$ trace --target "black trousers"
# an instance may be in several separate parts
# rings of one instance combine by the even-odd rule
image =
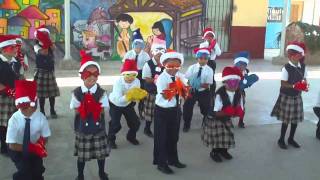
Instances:
[[[174,108],[162,108],[156,105],[155,107],[154,130],[154,149],[153,153],[154,157],[153,164],[161,166],[165,166],[169,163],[175,163],[179,161],[178,156],[177,144],[179,139],[179,133],[181,114],[180,109],[176,107]]]
[[[211,105],[214,101],[216,86],[216,82],[214,76],[216,68],[216,64],[215,60],[209,60],[207,64],[208,66],[212,68],[214,73],[213,76],[213,83],[214,84],[210,85],[210,91]]]
[[[141,118],[145,118],[141,116],[143,116],[144,102],[144,100],[140,100],[142,101],[139,101],[138,105],[138,109],[140,117]],[[144,88],[144,80],[142,78],[142,70],[138,70],[138,74],[137,78],[138,78],[140,82],[140,86],[143,90]]]
[[[132,103],[125,107],[119,107],[110,102],[110,112],[111,121],[109,122],[109,126],[108,139],[112,141],[114,141],[116,138],[116,132],[117,134],[120,130],[121,128],[121,122],[120,124],[121,116],[124,115],[125,119],[126,119],[129,130],[127,134],[127,138],[131,139],[135,139],[136,137],[136,133],[138,130],[140,126],[140,122],[138,117],[134,109],[135,103]]]
[[[39,157],[35,155],[30,154],[29,156],[25,156],[20,152],[9,150],[9,154],[17,169],[17,172],[13,174],[13,180],[44,180],[43,174],[45,171],[42,158]]]
[[[190,126],[193,114],[193,109],[196,102],[198,101],[200,107],[200,111],[203,116],[206,116],[210,108],[210,92],[209,90],[205,90],[200,92],[197,91],[192,93],[192,97],[187,99],[184,104],[183,107],[183,118],[186,125]]]

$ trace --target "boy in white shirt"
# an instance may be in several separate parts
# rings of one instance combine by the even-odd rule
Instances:
[[[191,97],[186,100],[183,106],[183,115],[184,123],[183,132],[188,132],[189,131],[193,114],[193,109],[196,102],[198,101],[200,108],[201,114],[205,117],[209,111],[210,105],[210,87],[213,83],[213,70],[207,64],[208,60],[210,57],[210,52],[208,48],[196,48],[195,50],[196,56],[198,63],[194,64],[190,66],[185,74],[185,78],[187,78],[192,88]]]
[[[45,170],[43,163],[43,158],[47,156],[45,145],[49,136],[51,135],[47,119],[42,113],[36,110],[36,91],[37,85],[35,81],[18,80],[15,82],[16,92],[16,98],[15,103],[19,110],[13,114],[9,121],[6,142],[9,144],[10,156],[12,160],[17,168],[17,172],[13,174],[13,180],[44,180],[43,174]]]

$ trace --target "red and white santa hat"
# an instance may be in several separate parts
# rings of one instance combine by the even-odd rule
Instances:
[[[23,107],[29,107],[27,106],[35,107],[37,99],[37,95],[36,97],[37,91],[37,85],[36,81],[18,80],[16,80],[15,83],[15,104],[18,108]]]
[[[151,47],[151,51],[153,55],[155,55],[160,51],[158,50],[164,49],[165,51],[166,47],[166,41],[158,38],[156,37],[154,37],[153,40]]]
[[[18,36],[16,35],[0,35],[0,48],[1,48],[8,46],[15,45],[17,44],[16,40],[17,42],[17,38]]]
[[[181,63],[181,66],[184,62],[184,58],[182,53],[179,53],[173,50],[169,49],[168,48],[167,52],[160,57],[160,62],[163,66],[164,64],[164,62],[168,59],[179,59]]]
[[[290,50],[294,50],[301,53],[303,56],[305,55],[306,47],[304,43],[303,42],[293,41],[294,42],[289,42],[287,46],[286,51]]]
[[[36,29],[34,32],[34,37],[37,38],[37,33],[40,32],[45,32],[49,34],[50,34],[49,28],[48,30],[45,25],[42,25],[37,28]]]
[[[85,50],[80,50],[80,55],[81,59],[79,73],[81,74],[84,70],[87,67],[91,65],[93,65],[97,67],[99,72],[100,73],[101,73],[101,69],[98,63],[94,61],[91,55],[87,54]]]
[[[210,56],[210,49],[208,48],[201,47],[203,48],[195,48],[194,51],[194,55],[195,53],[196,57],[199,57],[199,55],[204,54],[208,54],[206,55]]]
[[[214,38],[215,36],[215,34],[212,28],[208,27],[203,30],[202,39],[204,39],[208,34],[212,34]]]
[[[135,73],[133,74],[138,74],[138,70],[136,61],[133,59],[125,59],[124,63],[123,64],[121,69],[121,73],[122,75],[125,74],[130,74]]]
[[[237,79],[241,80],[242,78],[242,74],[239,68],[235,67],[226,67],[223,69],[222,76],[222,81],[224,81],[232,79]]]

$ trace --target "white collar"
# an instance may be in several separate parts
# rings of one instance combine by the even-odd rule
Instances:
[[[84,84],[82,86],[81,84],[81,89],[82,93],[84,93],[91,92],[89,93],[93,94],[97,91],[97,87],[98,87],[96,83],[93,87],[92,86],[89,90]]]
[[[201,68],[200,67],[204,68],[206,65],[202,66],[198,63],[196,64],[197,68]]]
[[[21,111],[22,110],[18,109],[19,114],[22,118],[26,119],[25,118],[33,119],[35,115],[36,110],[34,113],[33,111],[33,113],[30,117],[26,117]]]
[[[176,77],[177,74],[175,76],[173,76],[168,73],[167,72],[165,69],[164,72],[166,76],[169,77],[171,79],[172,77]],[[177,73],[178,73],[178,72]]]
[[[2,61],[6,62],[10,62],[9,61],[6,57],[1,54],[0,55],[0,59],[2,59]],[[12,60],[14,59],[13,57]]]
[[[289,60],[289,64],[294,67],[298,67],[301,68],[301,65],[299,61],[297,66],[290,61]]]

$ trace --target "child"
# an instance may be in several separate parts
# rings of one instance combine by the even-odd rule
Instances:
[[[178,156],[177,144],[179,139],[179,130],[181,114],[180,105],[179,95],[174,88],[180,86],[178,91],[181,92],[180,95],[186,98],[188,95],[188,89],[185,89],[182,81],[186,81],[183,76],[179,71],[184,61],[183,55],[179,53],[173,51],[169,51],[162,55],[160,59],[161,64],[165,67],[165,69],[158,78],[156,84],[157,88],[157,92],[155,104],[154,121],[154,131],[155,135],[154,140],[154,148],[153,155],[154,157],[153,164],[157,166],[158,170],[166,174],[173,174],[173,171],[168,165],[174,166],[178,168],[184,168],[187,166],[180,162]]]
[[[15,82],[16,90],[16,97],[15,104],[19,110],[13,114],[9,121],[8,127],[7,138],[6,142],[9,144],[10,156],[15,165],[17,169],[17,172],[13,174],[13,180],[44,180],[43,174],[45,171],[43,164],[43,158],[47,156],[47,153],[45,149],[45,145],[47,142],[48,138],[51,134],[49,127],[48,122],[45,116],[40,112],[36,110],[36,106],[37,101],[36,94],[37,83],[34,81],[18,80]]]
[[[189,131],[193,114],[193,109],[196,102],[198,101],[200,108],[201,114],[205,117],[209,111],[210,105],[210,87],[213,83],[213,71],[207,64],[208,60],[210,57],[210,53],[209,49],[205,48],[195,48],[195,52],[198,63],[190,66],[186,72],[185,76],[189,81],[190,86],[191,85],[192,89],[191,94],[191,98],[187,98],[183,106],[183,115],[184,123],[183,132],[188,132]]]
[[[215,73],[216,66],[216,62],[215,61],[216,57],[221,55],[222,53],[222,52],[218,43],[217,42],[215,34],[212,29],[212,28],[209,27],[204,29],[202,38],[206,41],[202,42],[199,47],[202,48],[209,48],[210,50],[210,59],[207,64],[212,68],[214,73]],[[211,99],[213,100],[216,87],[216,83],[213,76],[213,83],[210,87]]]
[[[281,83],[280,93],[276,103],[272,111],[271,116],[275,116],[278,120],[282,121],[281,134],[279,139],[278,144],[281,149],[287,149],[287,145],[286,145],[284,140],[287,128],[290,123],[291,127],[290,134],[288,140],[288,144],[298,149],[300,146],[294,139],[294,137],[298,123],[303,121],[304,117],[303,104],[301,93],[303,91],[308,91],[308,85],[306,81],[307,72],[305,64],[299,62],[301,58],[304,58],[305,46],[303,43],[295,42],[290,42],[286,48],[288,56],[289,62],[282,68]]]
[[[146,123],[144,130],[144,134],[150,137],[153,137],[153,134],[151,130],[151,122],[152,124],[154,118],[155,98],[157,93],[156,80],[159,75],[163,72],[164,68],[161,64],[160,61],[161,56],[166,52],[166,47],[165,43],[153,43],[151,47],[152,52],[153,56],[151,60],[147,61],[143,68],[142,75],[143,80],[144,78],[145,85],[144,83],[144,88],[148,93],[148,95],[145,101],[144,111]]]
[[[20,36],[17,36],[16,40],[17,42],[17,54],[15,58],[12,58],[11,65],[14,71],[20,80],[21,79],[25,79],[24,74],[25,72],[28,68],[28,63],[27,56],[22,53],[22,40]]]
[[[316,132],[316,136],[320,141],[320,93],[318,97],[317,105],[313,108],[314,112],[318,118],[319,119],[318,122]]]
[[[234,158],[229,154],[228,149],[233,148],[235,145],[234,135],[231,129],[232,125],[231,117],[240,117],[244,116],[241,92],[239,88],[240,81],[242,77],[241,73],[239,69],[235,67],[224,67],[222,74],[222,78],[223,86],[219,88],[216,92],[215,102],[213,111],[209,112],[203,124],[203,131],[201,136],[203,143],[207,146],[213,147],[211,153],[210,151],[210,156],[214,162],[222,162],[221,156],[228,160]]]
[[[152,35],[147,38],[147,42],[145,50],[151,57],[152,55],[152,47],[151,47],[153,43],[158,43],[160,41],[166,45],[166,37],[165,30],[161,21],[158,21],[154,23],[152,27],[152,31],[153,35]]]
[[[242,95],[243,99],[243,104],[245,107],[245,100],[246,96],[245,89],[250,87],[255,83],[257,82],[259,78],[258,77],[256,74],[253,74],[249,75],[249,69],[247,69],[247,67],[249,63],[249,53],[246,51],[242,51],[244,52],[238,52],[240,53],[236,54],[234,61],[234,66],[239,68],[242,73],[243,77],[244,77],[243,80],[240,81],[240,88]],[[245,128],[244,121],[243,117],[242,119],[241,117],[238,122],[238,127],[241,128]],[[244,106],[244,110],[245,112],[245,108]]]
[[[51,40],[49,35],[50,33],[48,29],[43,26],[39,26],[35,32],[36,44],[34,47],[34,50],[36,54],[36,72],[34,78],[35,81],[37,81],[37,95],[39,99],[40,105],[40,110],[45,116],[45,108],[44,110],[45,103],[45,99],[49,97],[50,106],[50,110],[51,118],[58,118],[55,109],[55,97],[60,95],[59,89],[57,85],[55,76],[54,71],[54,53],[53,55],[54,46]]]
[[[74,121],[75,129],[75,150],[74,155],[78,157],[77,163],[78,173],[77,180],[84,180],[84,173],[83,173],[86,162],[92,159],[97,159],[99,170],[99,176],[101,180],[107,180],[109,176],[105,172],[105,158],[109,156],[110,150],[107,145],[107,137],[105,125],[105,111],[108,106],[108,98],[105,92],[96,81],[101,72],[98,63],[94,62],[91,56],[87,55],[84,51],[81,51],[81,66],[79,72],[83,81],[83,85],[74,89],[70,105],[70,109],[75,109],[75,117]]]
[[[140,81],[136,78],[138,73],[136,61],[129,60],[125,60],[125,61],[122,67],[121,72],[122,77],[117,80],[113,86],[113,89],[110,95],[110,112],[111,120],[109,124],[109,129],[108,140],[111,147],[116,150],[117,146],[115,142],[116,138],[116,133],[120,132],[121,126],[120,120],[122,115],[124,115],[128,125],[129,129],[126,137],[128,141],[134,145],[139,145],[139,141],[136,138],[136,133],[139,129],[140,123],[139,119],[135,111],[134,107],[136,103],[133,101],[138,101],[144,98],[146,94],[141,97],[132,97],[132,94],[139,93],[143,91],[140,87]]]
[[[116,17],[116,25],[115,42],[115,48],[113,49],[116,49],[117,55],[123,58],[126,52],[128,52],[128,51],[130,47],[130,40],[132,33],[131,29],[130,27],[133,22],[133,17],[128,14],[123,13]]]
[[[16,56],[17,51],[16,44],[16,36],[12,35],[0,35],[0,128],[1,154],[6,154],[7,152],[6,138],[7,124],[9,119],[16,110],[14,102],[14,81],[18,78],[9,63],[12,58]]]

